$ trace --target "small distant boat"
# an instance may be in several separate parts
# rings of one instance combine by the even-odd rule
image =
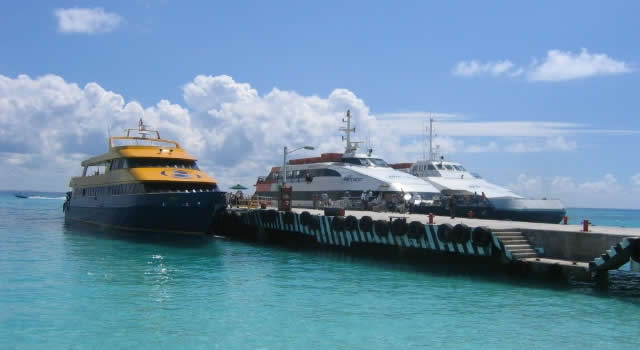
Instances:
[[[14,193],[15,197],[25,199],[29,198],[26,194],[22,193],[15,193],[15,195]]]

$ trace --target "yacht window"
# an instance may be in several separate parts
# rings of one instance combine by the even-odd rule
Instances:
[[[435,171],[436,169],[433,164],[428,164],[427,167],[428,171],[429,170]]]
[[[375,158],[370,158],[369,161],[373,163],[375,166],[382,167],[389,167],[389,166],[384,160]]]
[[[355,158],[343,158],[343,162],[345,163],[357,165],[368,165],[361,162],[361,159]]]
[[[471,175],[475,178],[480,179],[482,178],[479,174],[475,173],[471,173]]]
[[[459,165],[461,166],[458,166],[461,172],[462,171],[466,171],[466,170],[463,166]]]
[[[461,166],[453,165],[454,168],[459,171],[464,171],[464,170]]]
[[[340,177],[340,175],[337,171],[330,169],[310,169],[309,171],[308,169],[308,174],[313,177]]]
[[[436,165],[437,167],[437,169],[442,170],[444,169],[443,165],[440,163]]]
[[[452,166],[447,164],[446,166],[445,164],[445,168],[448,170],[453,170],[453,167]]]

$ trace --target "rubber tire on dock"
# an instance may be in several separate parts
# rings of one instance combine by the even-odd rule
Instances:
[[[462,244],[468,242],[471,236],[471,231],[470,227],[465,224],[460,224],[454,225],[452,232],[452,237],[454,242]]]
[[[451,241],[451,231],[453,230],[453,226],[450,224],[446,223],[444,224],[440,224],[438,227],[437,238],[441,241],[446,243]]]
[[[384,220],[376,220],[374,223],[374,227],[376,235],[381,237],[385,237],[388,235],[389,231],[389,226],[388,221]]]
[[[309,218],[309,226],[314,230],[318,230],[320,227],[320,220],[318,216],[312,215]]]
[[[409,225],[408,236],[411,238],[419,238],[425,236],[426,232],[425,226],[420,222],[418,221],[412,221]]]
[[[369,216],[363,216],[360,220],[359,222],[360,230],[364,232],[371,232],[373,227],[373,221],[371,217]]]
[[[391,227],[391,231],[394,236],[401,236],[406,234],[409,228],[409,227],[405,219],[397,219],[392,222]]]
[[[309,212],[305,211],[300,214],[300,220],[302,224],[303,225],[309,227],[307,226],[311,226],[311,215]]]
[[[487,227],[482,226],[478,226],[473,229],[472,234],[472,242],[479,246],[484,246],[488,245],[491,241],[492,237],[490,229]]]
[[[344,213],[344,209],[342,208],[324,208],[324,215],[327,216],[339,216],[343,214]]]
[[[285,212],[283,220],[285,224],[289,225],[293,225],[295,222],[295,214],[292,212],[288,211],[286,212]]]
[[[334,217],[333,217],[331,225],[333,230],[336,231],[344,231],[345,227],[345,218],[341,216],[336,216]]]
[[[267,222],[271,222],[272,223],[276,221],[278,216],[278,212],[277,211],[273,209],[269,209],[267,212]]]
[[[358,226],[358,219],[354,216],[350,215],[346,217],[345,222],[345,229],[349,231],[353,231],[357,230]]]

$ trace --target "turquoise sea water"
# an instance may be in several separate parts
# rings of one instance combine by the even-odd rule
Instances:
[[[477,270],[469,274],[464,266],[417,266],[396,261],[375,259],[325,251],[298,250],[214,239],[101,232],[89,227],[67,227],[63,225],[62,202],[59,194],[41,194],[41,198],[19,199],[8,193],[0,193],[0,349],[308,349],[400,349],[409,348],[470,349],[558,348],[567,349],[640,349],[640,276],[622,270],[611,273],[611,288],[604,292],[587,284],[571,283],[552,284],[511,279],[507,276]],[[570,216],[589,215],[592,223],[637,226],[639,212],[577,209]]]

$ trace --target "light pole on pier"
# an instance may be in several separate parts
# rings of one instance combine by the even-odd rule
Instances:
[[[283,160],[282,175],[283,173],[282,180],[283,178],[282,184],[283,186],[286,182],[287,178],[287,167],[286,169],[287,163],[287,155],[301,149],[310,150],[314,150],[314,147],[310,146],[305,146],[294,149],[290,151],[289,151],[287,146],[284,146],[283,156]]]

